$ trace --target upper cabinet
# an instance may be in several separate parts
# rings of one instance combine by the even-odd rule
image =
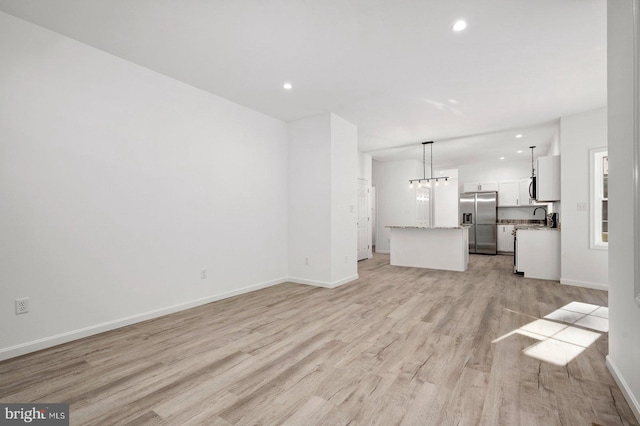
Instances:
[[[524,178],[519,180],[499,181],[498,204],[499,207],[513,207],[532,206],[536,204],[536,200],[533,200],[530,195],[530,188],[531,178]]]
[[[510,207],[519,206],[519,181],[515,180],[510,181],[499,181],[498,198],[498,207]]]
[[[524,178],[519,180],[501,181],[499,182],[498,205],[500,207],[513,207],[532,206],[536,204],[536,200],[533,200],[530,195],[530,188],[531,178]]]
[[[469,182],[463,183],[463,192],[478,192],[499,191],[499,185],[497,181],[491,181],[489,182]]]
[[[531,178],[524,178],[519,180],[519,205],[522,206],[532,205],[536,202],[530,197],[530,190]]]
[[[512,207],[533,206],[537,204],[560,200],[560,156],[550,156],[537,158],[536,197],[532,198],[531,178],[525,178],[514,180],[479,182],[467,182],[463,183],[463,192],[479,192],[498,191],[498,207]]]
[[[536,196],[537,201],[560,201],[560,156],[549,156],[547,157],[539,157],[537,161]]]

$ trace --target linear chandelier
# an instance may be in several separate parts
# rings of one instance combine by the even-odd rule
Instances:
[[[408,186],[413,189],[413,183],[418,181],[418,188],[422,188],[422,182],[426,182],[425,187],[431,187],[431,181],[435,181],[435,185],[437,186],[440,179],[444,179],[446,185],[447,185],[449,177],[433,177],[433,141],[428,141],[426,142],[422,142],[423,148],[423,178],[413,179],[409,180],[410,185]],[[428,179],[426,176],[426,146],[428,143],[430,146],[430,176]]]

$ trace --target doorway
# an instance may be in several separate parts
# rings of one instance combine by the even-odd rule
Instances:
[[[357,224],[357,260],[359,261],[371,257],[371,215],[370,190],[368,181],[364,179],[358,179]]]

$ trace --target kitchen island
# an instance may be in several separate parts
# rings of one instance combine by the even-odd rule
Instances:
[[[468,227],[441,227],[407,226],[387,226],[390,230],[390,265],[457,271],[466,271],[468,264],[469,243],[468,238]]]

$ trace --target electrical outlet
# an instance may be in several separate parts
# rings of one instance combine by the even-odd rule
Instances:
[[[15,299],[15,315],[27,313],[29,312],[29,299],[27,298],[21,298],[19,299]]]
[[[305,257],[305,265],[310,265],[309,257]]]
[[[201,269],[201,276],[200,274],[201,279],[206,279],[207,277],[207,269]]]

